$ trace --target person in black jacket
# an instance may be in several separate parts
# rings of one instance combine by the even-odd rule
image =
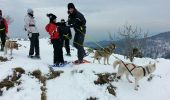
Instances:
[[[70,40],[72,37],[71,31],[69,26],[66,26],[66,23],[64,19],[61,19],[61,22],[59,28],[58,27],[59,34],[61,34],[63,38],[63,42],[65,45],[65,47],[67,54],[65,55],[70,56],[71,56],[70,51],[70,45],[69,47],[70,43]]]
[[[78,56],[78,60],[75,61],[75,63],[80,64],[78,63],[83,63],[83,59],[85,56],[85,52],[84,47],[83,45],[86,32],[86,18],[85,20],[84,15],[79,12],[75,7],[73,3],[69,3],[68,6],[68,25],[70,25],[70,27],[73,27],[75,31],[75,34],[73,44],[77,50],[78,52],[77,51]]]
[[[2,17],[2,10],[0,10],[0,33],[1,43],[1,47],[0,51],[4,51],[4,48],[5,44],[8,31],[8,24],[5,18]]]

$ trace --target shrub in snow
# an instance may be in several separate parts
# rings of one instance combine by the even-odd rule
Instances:
[[[95,81],[93,82],[97,85],[99,84],[102,85],[108,83],[112,81],[114,81],[114,80],[116,77],[116,73],[99,73],[101,74],[96,74],[98,77],[99,78]]]
[[[7,90],[15,86],[15,84],[18,85],[22,84],[21,83],[21,81],[19,80],[21,77],[23,73],[24,75],[25,71],[25,70],[19,67],[18,68],[14,68],[13,71],[13,75],[11,75],[7,76],[4,80],[3,78],[3,81],[0,82],[0,95],[1,97],[3,93],[2,88],[4,88],[4,86]]]
[[[51,68],[50,67],[50,71],[48,75],[47,76],[47,80],[53,79],[59,76],[60,76],[61,73],[63,73],[63,71],[55,71]]]
[[[9,60],[7,59],[9,58],[5,57],[0,56],[0,62],[5,62]]]
[[[116,96],[116,91],[115,93],[116,87],[111,84],[110,83],[108,87],[107,85],[107,89],[109,93],[115,96]]]

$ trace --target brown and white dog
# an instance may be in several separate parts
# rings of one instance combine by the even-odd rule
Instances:
[[[120,77],[124,74],[126,75],[126,79],[131,83],[133,82],[129,79],[129,75],[133,75],[131,76],[135,78],[135,85],[134,89],[137,90],[138,90],[139,85],[138,82],[138,81],[144,77],[148,76],[149,75],[155,71],[156,70],[156,66],[155,62],[154,64],[149,63],[148,65],[142,66],[138,66],[134,64],[130,63],[127,63],[120,60],[116,60],[116,62],[115,60],[113,64],[114,70],[118,64],[119,65],[118,70],[116,77]]]
[[[17,41],[14,41],[6,40],[4,48],[4,55],[6,55],[8,50],[10,50],[10,55],[12,55],[13,48],[14,49],[18,50],[18,47],[21,47],[21,44],[18,44]]]
[[[104,65],[106,65],[105,61],[106,62],[107,59],[107,63],[109,66],[109,59],[112,53],[114,53],[115,48],[116,48],[115,44],[111,43],[111,44],[106,47],[107,48],[103,48],[100,50],[96,50],[93,57],[94,58],[93,62],[94,64],[95,60],[99,60],[98,61],[100,65],[100,61],[103,56],[104,59]]]

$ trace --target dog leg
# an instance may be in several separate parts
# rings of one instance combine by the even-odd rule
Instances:
[[[109,62],[109,58],[111,57],[107,57],[107,64],[110,65]]]
[[[10,49],[10,55],[12,55],[12,49]]]
[[[95,59],[94,57],[93,63],[95,63]]]
[[[8,48],[4,47],[4,55],[8,54],[7,53],[7,49]]]
[[[104,56],[104,65],[106,65],[106,64],[105,61],[106,63],[106,58]]]
[[[97,59],[99,64],[101,64],[100,61],[101,58],[99,58]]]
[[[138,80],[139,79],[135,78],[135,88],[134,88],[137,92],[138,90]]]
[[[126,79],[127,79],[129,83],[133,83],[129,78],[129,74],[127,72],[126,74]]]

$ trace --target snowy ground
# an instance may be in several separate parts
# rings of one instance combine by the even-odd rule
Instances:
[[[116,59],[112,56],[110,60],[110,65],[97,64],[99,62],[94,63],[78,65],[75,66],[71,65],[61,68],[55,68],[55,70],[63,70],[64,72],[61,76],[51,80],[47,81],[47,100],[85,100],[90,97],[96,97],[100,100],[170,100],[170,70],[169,63],[170,65],[170,60],[162,59],[157,59],[158,62],[156,71],[153,73],[155,76],[151,81],[147,81],[147,78],[143,78],[139,83],[140,87],[138,91],[134,91],[134,83],[129,83],[123,76],[123,79],[117,82],[110,83],[117,87],[116,91],[117,95],[116,97],[108,93],[106,88],[109,84],[101,85],[95,85],[94,82],[98,77],[94,74],[98,73],[102,73],[107,72],[112,73],[117,71],[113,69],[112,64]],[[48,64],[52,64],[53,60],[53,50],[52,45],[49,44],[47,39],[41,39],[40,44],[41,60],[35,60],[27,58],[28,53],[29,49],[29,41],[19,41],[19,43],[23,45],[18,50],[13,50],[13,60],[5,62],[0,62],[0,81],[2,81],[7,75],[12,74],[12,68],[19,67],[25,68],[26,72],[30,72],[37,69],[41,70],[43,74],[47,74],[49,71]],[[0,100],[11,100],[11,98],[14,100],[41,100],[41,91],[40,87],[42,85],[36,78],[32,78],[26,75],[22,75],[21,80],[22,80],[22,84],[6,91],[3,87],[4,92],[2,96],[0,96]],[[154,62],[154,60],[147,58],[143,58],[141,59],[135,59],[135,64],[142,65],[148,64],[150,61]],[[76,48],[71,48],[72,57],[63,56],[66,61],[73,61],[77,59],[76,54]],[[92,57],[93,53],[85,58],[86,60],[93,61]],[[123,60],[123,56],[115,54],[114,55]],[[16,92],[18,87],[22,88],[22,91]],[[74,73],[81,70],[83,70],[83,73]],[[3,52],[0,52],[0,56],[3,56]],[[63,50],[63,51],[65,55],[65,50]]]

